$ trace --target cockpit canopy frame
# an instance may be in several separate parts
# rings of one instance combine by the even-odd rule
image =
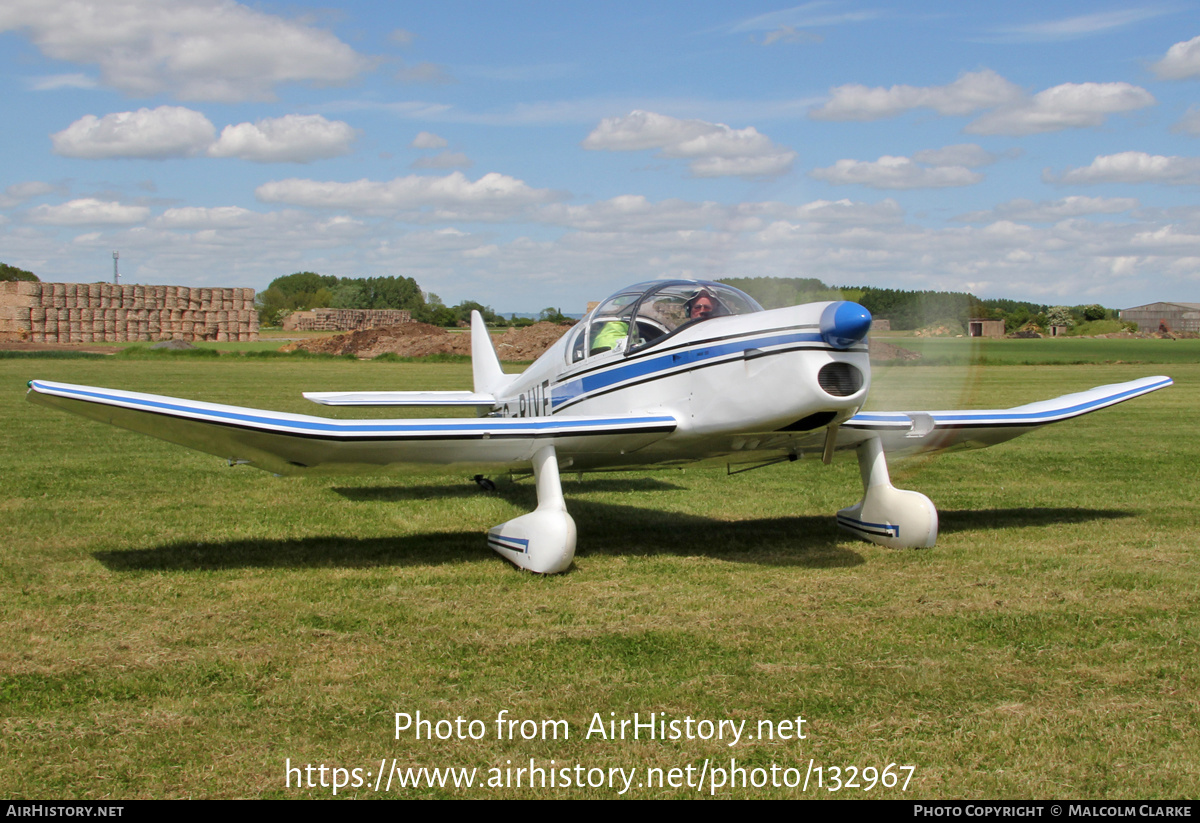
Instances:
[[[567,347],[568,363],[578,363],[587,358],[609,352],[628,355],[655,346],[685,328],[714,317],[746,314],[763,311],[763,307],[747,294],[733,287],[713,281],[693,280],[661,280],[639,283],[620,290],[602,302],[579,323]]]

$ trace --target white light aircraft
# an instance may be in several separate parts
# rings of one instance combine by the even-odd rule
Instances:
[[[862,500],[836,514],[839,526],[865,540],[891,547],[929,547],[936,541],[939,516],[925,495],[892,487],[886,458],[920,453],[989,447],[1045,425],[1095,411],[1171,385],[1170,377],[1150,377],[1003,410],[861,412],[870,386],[867,335],[872,317],[862,306],[844,300],[765,310],[744,292],[715,282],[672,280],[641,283],[622,290],[601,303],[521,375],[504,374],[479,313],[472,315],[473,391],[306,393],[307,399],[330,406],[465,406],[477,409],[477,418],[350,420],[264,411],[132,392],[32,380],[28,399],[279,474],[338,474],[435,465],[472,472],[533,471],[539,503],[534,511],[489,529],[488,546],[516,565],[537,573],[564,572],[573,561],[577,532],[562,495],[560,469],[575,472],[682,465],[713,460],[752,467],[816,456],[828,463],[836,451],[856,451],[864,489]]]

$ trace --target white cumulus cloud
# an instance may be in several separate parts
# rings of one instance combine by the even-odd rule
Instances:
[[[1105,198],[1074,195],[1057,200],[1036,202],[1028,199],[1017,199],[998,205],[994,209],[964,214],[953,219],[960,222],[991,222],[999,220],[1034,222],[1054,222],[1096,214],[1118,214],[1136,209],[1140,202],[1135,198]]]
[[[1129,151],[1116,154],[1097,156],[1089,166],[1068,169],[1056,177],[1047,170],[1042,178],[1048,182],[1074,184],[1121,183],[1154,183],[1200,185],[1200,158],[1155,155],[1134,151]]]
[[[1164,57],[1152,66],[1156,74],[1162,79],[1185,79],[1200,75],[1200,35],[1190,40],[1177,43],[1171,46]]]
[[[330,208],[379,213],[388,213],[430,209],[434,218],[463,219],[471,215],[481,219],[502,219],[535,204],[557,199],[557,195],[549,190],[532,188],[520,180],[497,173],[489,173],[472,182],[459,171],[442,177],[412,175],[387,181],[360,180],[348,183],[299,179],[295,178],[269,182],[258,187],[255,192],[258,200],[314,208]]]
[[[241,207],[226,206],[228,207],[182,207],[168,209],[154,221],[155,225],[163,228],[184,229],[239,228],[262,216]]]
[[[1109,83],[1067,83],[1047,89],[1026,100],[999,108],[980,117],[968,125],[965,130],[970,133],[992,135],[1021,136],[1073,128],[1095,127],[1101,125],[1109,114],[1127,112],[1153,105],[1156,99],[1145,89],[1123,82]]]
[[[143,221],[151,214],[148,208],[140,206],[127,206],[114,201],[103,201],[93,198],[80,198],[56,206],[42,205],[33,209],[28,213],[30,222],[47,225],[68,226],[93,225],[128,225]]]
[[[29,182],[18,183],[8,186],[0,197],[0,208],[12,208],[34,198],[60,190],[52,184],[38,181],[27,181]]]
[[[824,105],[809,111],[809,116],[815,119],[839,121],[867,121],[896,116],[906,111],[917,108],[930,108],[942,115],[964,115],[1016,101],[1024,94],[1020,88],[990,69],[965,73],[952,83],[944,86],[919,87],[904,85],[897,85],[885,88],[850,84],[832,88],[829,99]]]
[[[437,149],[444,148],[448,145],[448,141],[444,138],[436,134],[426,131],[420,131],[409,146],[418,149]]]
[[[812,177],[837,185],[858,184],[880,189],[942,188],[972,185],[982,181],[985,176],[962,166],[926,166],[906,157],[884,156],[875,161],[862,161],[850,159],[839,159],[833,166],[815,169],[810,173]]]
[[[230,0],[107,0],[101,4],[87,0],[6,0],[0,7],[0,31],[19,31],[51,59],[98,66],[102,83],[132,96],[147,96],[165,93],[184,100],[235,101],[273,99],[276,85],[289,82],[340,83],[349,81],[370,67],[370,63],[331,33],[301,22],[258,11]]]
[[[1189,108],[1179,122],[1172,126],[1171,131],[1175,133],[1180,133],[1195,137],[1200,137],[1200,109],[1194,106]]]
[[[684,120],[652,112],[636,110],[625,117],[605,118],[581,144],[586,150],[635,151],[658,149],[663,157],[688,160],[692,175],[699,177],[738,176],[750,178],[778,176],[790,171],[796,153],[775,143],[752,127],[734,129],[726,125],[699,120]]]
[[[280,162],[295,162],[304,163],[348,154],[357,135],[356,129],[341,121],[330,121],[319,115],[292,115],[266,119],[256,122],[225,126],[217,142],[209,148],[208,155],[215,157],[234,157],[259,163]]]
[[[151,158],[184,157],[202,152],[212,143],[215,133],[213,125],[203,114],[183,107],[161,106],[153,110],[144,108],[131,112],[112,113],[100,118],[93,115],[86,115],[51,137],[55,153],[63,156],[89,159],[122,157]]]
[[[541,222],[568,226],[581,231],[600,232],[629,231],[638,233],[703,229],[729,222],[732,216],[729,209],[712,202],[694,203],[673,198],[654,204],[642,195],[623,195],[607,200],[584,205],[551,204],[539,210],[538,217]]]
[[[917,162],[935,166],[963,166],[969,168],[974,168],[993,164],[1000,158],[996,155],[987,151],[977,144],[956,144],[937,149],[922,150],[914,153],[913,158]]]

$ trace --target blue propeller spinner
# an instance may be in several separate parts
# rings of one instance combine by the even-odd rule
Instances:
[[[836,349],[847,349],[863,339],[869,331],[872,319],[870,312],[859,304],[847,301],[838,301],[827,306],[822,313],[820,320],[820,333],[825,342]]]

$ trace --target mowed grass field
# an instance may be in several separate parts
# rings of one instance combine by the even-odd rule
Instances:
[[[470,388],[469,365],[226,358],[1,360],[0,537],[0,795],[32,798],[333,797],[332,787],[299,788],[288,767],[359,770],[360,786],[339,788],[338,797],[616,797],[609,769],[639,769],[626,797],[708,797],[687,782],[735,763],[768,785],[715,789],[717,797],[1174,798],[1200,795],[1200,565],[1197,561],[1200,363],[900,367],[876,369],[873,408],[1002,407],[1156,373],[1176,378],[1168,390],[989,449],[892,465],[895,484],[928,494],[941,511],[941,536],[935,549],[898,551],[861,543],[836,530],[833,513],[861,496],[857,463],[846,454],[829,467],[807,461],[728,477],[724,467],[564,478],[567,503],[580,531],[576,564],[568,574],[544,578],[515,570],[486,548],[485,530],[536,505],[531,482],[505,482],[488,495],[463,476],[403,475],[337,479],[282,478],[24,402],[25,381],[35,377],[314,414],[301,390]],[[632,740],[586,736],[593,719],[630,720],[636,714],[746,723],[743,739]],[[374,789],[381,761],[386,767],[475,768],[477,784],[498,773],[504,786]],[[482,722],[483,739],[420,739],[395,732],[395,713]],[[495,719],[501,711],[516,720],[566,720],[570,737],[554,739],[497,739]],[[607,778],[600,787],[511,786],[532,757],[538,767]],[[759,723],[801,716],[805,740],[756,740]],[[907,786],[868,788],[864,768],[913,767]],[[1102,360],[1154,361],[1135,340],[1113,356],[1106,340]],[[647,770],[658,768],[664,785],[646,785]],[[849,785],[830,793],[834,767]]]

